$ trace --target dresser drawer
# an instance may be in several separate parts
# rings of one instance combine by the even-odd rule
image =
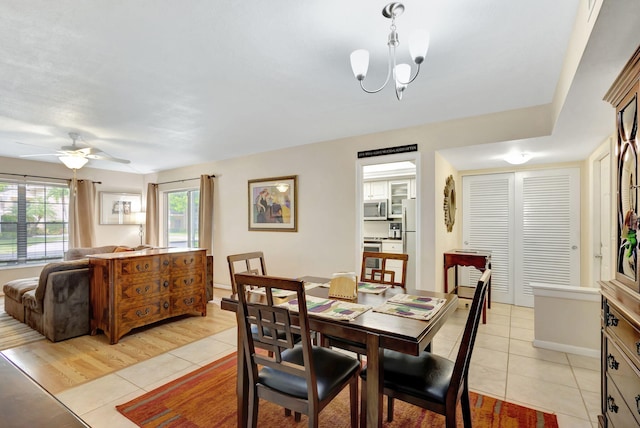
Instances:
[[[640,425],[640,373],[635,366],[609,337],[607,339],[606,374],[609,382],[613,382],[616,385],[617,389],[638,422]]]
[[[204,302],[202,293],[195,293],[191,294],[187,294],[179,296],[171,295],[171,310],[173,314],[184,313],[195,311],[202,312],[206,302]]]
[[[150,278],[143,281],[128,283],[123,281],[121,284],[121,299],[125,300],[126,299],[144,298],[160,294],[169,291],[170,282],[168,278]]]
[[[191,252],[173,255],[171,257],[171,266],[174,271],[178,270],[182,270],[201,269],[204,264],[204,251],[200,252]]]
[[[130,275],[136,275],[150,273],[158,273],[169,267],[169,259],[166,257],[148,256],[150,257],[138,257],[121,260],[118,265],[119,266],[119,270],[118,274],[123,277],[126,277]]]
[[[171,286],[171,291],[180,293],[188,289],[198,286],[203,283],[204,275],[202,271],[197,272],[189,273],[174,277],[172,277]]]
[[[170,311],[170,304],[168,299],[156,299],[154,300],[150,300],[140,305],[128,308],[123,308],[120,313],[121,328],[126,328],[127,331],[133,328],[145,325],[166,318]]]
[[[607,303],[604,318],[605,330],[610,336],[613,335],[621,340],[616,341],[622,348],[631,357],[634,364],[640,367],[640,332],[633,327],[620,313],[615,307]]]
[[[615,385],[609,377],[607,380],[607,395],[606,400],[607,416],[615,428],[624,428],[633,426],[634,417],[631,411],[627,406]]]

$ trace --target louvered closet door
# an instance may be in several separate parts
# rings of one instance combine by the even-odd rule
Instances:
[[[557,285],[580,285],[580,257],[579,253],[580,233],[580,177],[578,168],[531,171],[516,173],[515,199],[516,249],[515,254],[515,305],[533,306],[532,282],[538,282]]]
[[[558,285],[580,285],[580,259],[579,255],[580,223],[579,196],[580,188],[578,168],[545,170],[463,177],[463,239],[465,248],[478,248],[492,251],[492,301],[525,306],[533,306],[532,282],[537,282]],[[475,269],[462,269],[461,284],[476,284],[479,275]]]
[[[492,174],[477,176],[463,176],[463,240],[465,248],[488,250],[492,251],[492,302],[513,303],[514,299],[512,257],[514,243],[513,239],[514,233],[514,176],[511,172],[507,174]],[[473,268],[460,268],[460,283],[467,285],[476,284],[479,278],[479,271]]]

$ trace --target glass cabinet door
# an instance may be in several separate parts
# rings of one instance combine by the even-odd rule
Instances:
[[[618,145],[617,209],[618,213],[618,234],[617,277],[636,290],[638,282],[637,256],[638,240],[638,214],[637,199],[638,194],[637,183],[638,162],[637,155],[638,148],[636,139],[637,131],[637,96],[635,93],[628,102],[623,103],[624,107],[619,110],[617,119]]]

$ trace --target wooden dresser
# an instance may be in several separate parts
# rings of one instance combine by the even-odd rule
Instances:
[[[638,264],[638,240],[640,236],[638,217],[638,126],[638,93],[640,77],[640,47],[622,71],[606,95],[605,100],[611,103],[616,109],[617,138],[615,152],[616,191],[613,203],[616,208],[615,223],[616,248],[615,279],[601,282],[602,302],[602,346],[601,369],[602,413],[599,418],[600,427],[640,427],[640,272]]]
[[[206,249],[186,249],[172,248],[92,255],[89,259],[92,269],[91,292],[91,334],[95,335],[99,329],[106,334],[112,344],[116,344],[121,337],[134,328],[144,326],[163,319],[194,312],[206,316]]]

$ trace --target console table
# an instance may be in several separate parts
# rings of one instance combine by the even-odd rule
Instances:
[[[92,270],[91,281],[91,334],[95,335],[99,329],[105,333],[112,344],[117,343],[120,338],[134,328],[144,326],[168,318],[188,313],[197,312],[206,317],[206,250],[200,249],[168,248],[116,253],[99,254],[88,256]]]
[[[468,266],[473,267],[483,272],[487,269],[491,269],[491,252],[487,251],[466,249],[455,249],[444,252],[444,292],[449,293],[448,280],[448,270],[453,267],[455,268],[455,280],[453,292],[457,294],[461,297],[465,298],[465,296],[460,296],[459,289],[475,289],[475,287],[461,286],[458,283],[458,266]],[[486,305],[491,309],[491,281],[489,281],[487,299]],[[486,324],[486,308],[483,308],[483,324]]]

